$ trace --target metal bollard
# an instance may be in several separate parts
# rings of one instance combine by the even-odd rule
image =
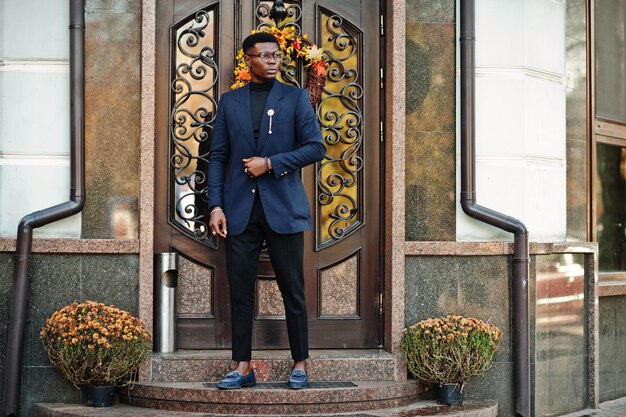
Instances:
[[[155,294],[154,313],[155,320],[154,333],[154,351],[160,353],[171,353],[177,351],[177,332],[176,324],[177,320],[176,305],[176,289],[178,282],[178,254],[174,252],[158,253],[155,256],[155,281],[154,290]]]

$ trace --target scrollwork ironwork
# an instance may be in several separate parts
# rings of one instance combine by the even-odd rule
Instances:
[[[327,151],[325,159],[317,165],[317,186],[318,216],[322,219],[318,224],[318,247],[323,247],[341,240],[362,224],[362,216],[360,205],[364,191],[362,186],[363,156],[362,111],[363,87],[360,79],[359,68],[360,62],[358,36],[349,32],[349,26],[344,23],[340,15],[321,15],[326,19],[322,42],[325,58],[329,65],[326,84],[318,111],[318,118],[320,122]]]
[[[170,116],[170,166],[172,205],[173,209],[170,213],[170,220],[189,236],[206,244],[213,244],[208,232],[206,175],[212,130],[217,104],[216,98],[219,70],[216,60],[214,43],[215,37],[214,10],[201,10],[172,30],[176,47],[173,53],[174,64],[173,79],[171,85],[172,105]],[[207,36],[207,30],[213,30],[212,36]]]
[[[281,81],[288,84],[300,87],[301,83],[302,65],[288,56],[286,56],[280,64],[280,69]],[[262,1],[257,4],[255,13],[256,17],[256,30],[263,30],[277,25],[270,16],[274,1]],[[301,26],[302,9],[299,2],[290,3],[286,2],[285,6],[287,15],[282,23],[282,27],[295,27],[297,34],[302,33]]]
[[[274,2],[272,1],[262,1],[257,4],[255,15],[256,15],[256,30],[262,30],[268,27],[277,26],[270,16],[272,7]],[[302,9],[299,2],[288,2],[285,5],[287,15],[282,23],[283,27],[291,26],[295,27],[297,33],[301,33],[301,23]]]

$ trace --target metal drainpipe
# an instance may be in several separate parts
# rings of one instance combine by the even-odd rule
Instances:
[[[84,117],[84,0],[70,0],[70,141],[70,201],[26,215],[20,222],[17,236],[15,262],[7,340],[7,348],[2,413],[2,417],[17,417],[19,408],[24,331],[27,317],[29,284],[28,277],[29,262],[32,251],[32,233],[34,229],[71,216],[81,211],[85,202]]]
[[[528,232],[524,224],[516,219],[477,204],[475,186],[475,0],[461,0],[461,34],[460,39],[461,53],[461,205],[466,214],[478,220],[514,234],[513,275],[513,299],[514,305],[513,318],[514,336],[513,340],[515,376],[514,381],[515,411],[517,416],[530,417],[530,358],[529,335],[528,275],[529,254]]]

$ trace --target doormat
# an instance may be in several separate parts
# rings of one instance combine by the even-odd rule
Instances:
[[[343,388],[353,388],[358,386],[352,382],[336,381],[311,381],[310,384],[310,388],[314,389]],[[253,387],[246,389],[288,389],[286,382],[277,382],[259,382]],[[202,384],[206,388],[216,388],[218,382],[207,382]]]

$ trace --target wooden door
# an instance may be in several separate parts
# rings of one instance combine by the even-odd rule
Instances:
[[[330,66],[321,102],[316,108],[327,150],[326,158],[314,166],[307,167],[301,171],[314,219],[314,230],[305,233],[305,276],[311,348],[373,348],[382,345],[380,307],[381,258],[380,217],[381,194],[380,175],[381,148],[379,27],[380,13],[378,0],[310,1],[285,1],[289,16],[281,23],[293,25],[325,49]],[[243,38],[253,30],[275,25],[269,16],[273,1],[251,1],[163,0],[157,5],[156,129],[155,252],[175,251],[179,253],[178,323],[179,347],[189,349],[230,348],[230,310],[223,243],[208,233],[208,210],[206,196],[206,170],[213,121],[220,94],[229,91],[233,80],[234,58]],[[288,343],[281,299],[267,252],[262,252],[258,271],[253,344],[254,349],[287,348]],[[301,63],[283,61],[280,78],[283,82],[303,86],[306,75]]]

